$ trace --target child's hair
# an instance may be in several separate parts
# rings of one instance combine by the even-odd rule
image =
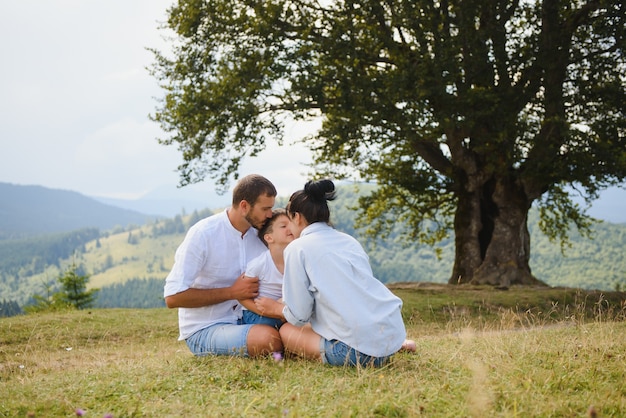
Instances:
[[[286,210],[290,218],[299,212],[306,220],[310,224],[317,222],[321,222],[330,223],[330,211],[327,202],[335,199],[336,195],[334,183],[331,180],[325,179],[317,181],[308,181],[305,185],[303,190],[299,190],[292,194],[287,205]]]
[[[287,216],[286,211],[281,208],[277,208],[272,211],[272,217],[266,220],[264,224],[258,231],[258,236],[265,245],[268,246],[268,244],[264,238],[265,234],[273,232],[273,225],[277,219],[281,216]]]

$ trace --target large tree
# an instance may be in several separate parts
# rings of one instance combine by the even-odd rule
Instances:
[[[450,283],[538,284],[529,267],[530,247],[526,216],[534,203],[540,208],[542,230],[553,238],[566,240],[570,224],[586,231],[591,219],[571,195],[578,192],[589,204],[605,187],[622,183],[626,175],[626,62],[624,58],[626,7],[622,1],[582,0],[356,0],[352,1],[278,0],[180,0],[170,8],[166,26],[174,32],[171,52],[156,52],[152,72],[166,92],[153,117],[168,135],[160,142],[177,145],[185,160],[179,167],[182,185],[209,176],[224,184],[237,175],[241,158],[258,154],[272,137],[283,142],[283,123],[286,117],[323,119],[320,131],[305,141],[314,151],[318,174],[350,175],[377,182],[375,192],[362,200],[363,218],[371,233],[385,233],[399,221],[408,226],[408,237],[427,241],[439,238],[453,225],[457,249]]]

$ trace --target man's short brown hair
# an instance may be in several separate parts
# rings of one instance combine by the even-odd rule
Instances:
[[[233,190],[233,197],[232,202],[233,206],[238,205],[243,200],[247,201],[250,205],[254,205],[259,197],[265,195],[272,197],[276,197],[277,193],[275,186],[266,178],[260,175],[254,174],[250,174],[240,179]]]

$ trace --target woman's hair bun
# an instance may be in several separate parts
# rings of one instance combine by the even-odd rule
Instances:
[[[312,180],[307,182],[304,187],[304,193],[308,196],[314,200],[322,202],[327,201],[331,201],[335,199],[336,195],[335,187],[334,183],[330,180],[326,179],[314,181]]]

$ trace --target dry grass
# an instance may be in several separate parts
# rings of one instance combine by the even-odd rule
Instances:
[[[599,417],[626,416],[626,358],[626,327],[623,307],[617,298],[615,303],[585,295],[565,306],[553,301],[557,293],[532,294],[528,289],[497,293],[489,289],[413,289],[394,289],[405,301],[404,312],[410,336],[417,340],[417,354],[397,354],[389,366],[378,369],[333,368],[294,359],[277,362],[270,358],[256,360],[220,357],[194,358],[182,342],[177,342],[177,312],[164,309],[138,310],[98,310],[36,315],[0,319],[0,416],[75,416],[76,409],[85,410],[85,416],[100,417],[110,414],[115,417],[142,416],[351,417],[585,417],[592,406]],[[552,310],[522,307],[516,303],[529,297],[538,298]],[[569,298],[563,291],[558,297]]]

